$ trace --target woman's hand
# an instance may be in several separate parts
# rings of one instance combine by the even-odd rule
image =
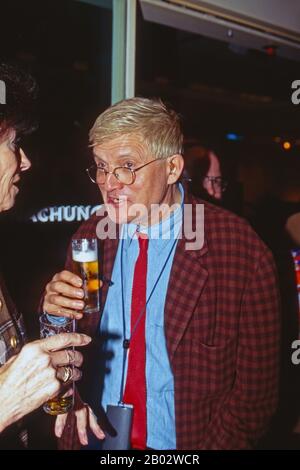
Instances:
[[[0,433],[6,427],[24,416],[40,406],[49,399],[55,396],[61,388],[64,375],[64,366],[74,364],[72,376],[72,380],[79,380],[81,377],[81,372],[77,368],[82,362],[82,356],[80,352],[64,349],[82,346],[90,344],[91,338],[83,334],[75,333],[63,333],[29,343],[23,347],[21,351],[18,355],[14,356],[4,365],[0,369],[0,401],[1,405],[0,418]]]

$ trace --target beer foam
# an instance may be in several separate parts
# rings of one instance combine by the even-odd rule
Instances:
[[[95,250],[89,250],[87,251],[73,251],[72,253],[72,257],[75,262],[92,262],[97,261],[97,251]]]

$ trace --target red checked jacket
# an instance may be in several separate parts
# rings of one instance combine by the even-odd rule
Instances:
[[[277,398],[279,342],[279,300],[275,268],[270,252],[246,222],[229,212],[186,195],[185,202],[192,205],[194,211],[197,204],[204,204],[204,244],[200,250],[187,251],[185,236],[178,242],[170,277],[166,299],[164,316],[167,347],[175,384],[175,405],[177,449],[250,449],[265,431],[276,406]],[[107,239],[101,242],[104,279],[110,279],[119,240]],[[74,417],[69,414],[68,425],[58,447],[65,449],[80,449],[74,425]],[[79,322],[79,329],[94,336],[99,328],[100,314],[87,316]],[[95,215],[80,227],[75,237],[95,237],[97,224],[100,219]],[[108,287],[105,282],[102,292],[102,308],[105,303]],[[71,268],[70,254],[66,267]],[[98,365],[86,364],[93,370]]]

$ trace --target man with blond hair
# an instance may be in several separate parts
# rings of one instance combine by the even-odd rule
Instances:
[[[78,318],[78,329],[95,337],[90,351],[81,394],[86,404],[80,409],[59,417],[56,423],[56,434],[61,437],[61,448],[101,448],[102,429],[106,436],[104,443],[113,437],[110,425],[111,410],[120,417],[124,410],[133,412],[132,428],[129,432],[130,447],[136,449],[250,449],[264,432],[276,406],[277,394],[279,315],[277,286],[272,257],[269,251],[245,221],[226,211],[190,196],[180,181],[183,169],[182,144],[183,139],[178,115],[159,100],[133,97],[113,105],[98,117],[90,132],[90,142],[95,163],[87,170],[91,181],[99,187],[105,207],[81,226],[73,238],[92,238],[98,235],[102,273],[101,310],[95,314],[81,314],[84,305],[80,279],[72,271],[71,255],[69,251],[65,270],[55,275],[47,286],[43,308],[50,315]],[[114,431],[124,437],[119,428]]]

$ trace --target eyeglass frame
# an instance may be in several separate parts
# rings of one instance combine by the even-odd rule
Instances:
[[[109,174],[113,174],[116,179],[122,184],[127,185],[125,186],[131,185],[135,182],[136,176],[136,172],[143,168],[147,166],[151,163],[157,161],[162,161],[167,159],[161,159],[157,158],[152,160],[137,168],[133,169],[124,166],[120,166],[116,167],[111,171],[108,171],[104,168],[99,168],[96,163],[85,169],[91,182],[95,184],[104,184],[106,180],[107,175]],[[125,169],[130,171],[132,175],[132,182],[130,183],[124,183],[120,181],[115,172],[120,168]],[[102,183],[97,183],[97,181],[94,181],[90,174],[90,170],[93,168],[96,168],[101,171],[102,171],[105,176],[104,182]]]
[[[222,192],[223,192],[227,189],[228,185],[228,181],[225,179],[221,177],[208,176],[208,175],[202,178],[203,183],[205,180],[209,182],[214,186],[216,183],[217,185],[221,191]]]

